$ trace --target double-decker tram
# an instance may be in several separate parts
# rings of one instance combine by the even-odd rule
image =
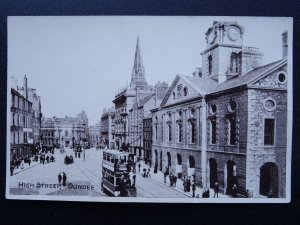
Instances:
[[[119,196],[132,197],[136,197],[136,187],[135,160],[133,155],[126,152],[122,152],[117,150],[103,150],[102,169],[102,180],[101,185],[103,192],[111,196]]]

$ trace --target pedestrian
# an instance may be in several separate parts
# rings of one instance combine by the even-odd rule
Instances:
[[[165,172],[164,175],[164,183],[166,183],[167,172]]]
[[[21,165],[21,169],[24,169],[24,160],[22,158],[21,162],[20,167]]]
[[[147,178],[151,177],[150,176],[150,168],[148,168],[146,175]]]
[[[171,172],[169,176],[170,183],[170,187],[174,186],[173,185],[173,174]]]
[[[75,158],[77,158],[77,151],[75,151]]]
[[[150,159],[149,163],[150,169],[151,167],[152,163]]]
[[[232,189],[232,195],[235,199],[237,196],[237,187],[235,183]]]
[[[191,197],[195,197],[196,186],[195,181],[195,179],[192,184],[192,190],[193,196]]]
[[[191,192],[190,191],[191,184],[190,177],[188,177],[186,185],[186,188],[187,192]]]
[[[140,165],[140,163],[138,164],[139,172],[140,172],[141,163]]]
[[[176,187],[177,180],[177,176],[175,176],[173,177],[174,187]]]
[[[214,191],[214,199],[216,195],[218,199],[219,187],[218,182],[215,182]]]
[[[62,185],[65,186],[66,186],[67,177],[64,171],[63,173],[63,177],[62,178],[63,182]]]
[[[10,173],[12,177],[13,175],[14,169],[14,165],[12,163],[10,167]]]
[[[129,173],[130,187],[134,187],[134,173],[132,171],[130,172]]]
[[[147,169],[145,167],[143,170],[143,177],[145,178],[146,177],[146,173]]]
[[[209,198],[210,196],[210,192],[208,188],[206,187],[205,187],[202,192],[202,198]]]
[[[251,194],[249,190],[247,188],[246,193],[246,198],[251,198]]]
[[[49,155],[50,154],[47,154],[46,159],[47,163],[49,163],[49,158],[50,160]]]
[[[184,192],[187,192],[187,180],[185,176],[184,175],[183,182]]]
[[[60,174],[59,172],[58,177],[59,187],[61,185],[62,177],[61,172]]]
[[[30,168],[31,161],[30,158],[28,158],[28,161],[27,161]]]
[[[133,179],[133,187],[132,185],[133,189],[135,187],[136,179],[136,174],[134,172]]]

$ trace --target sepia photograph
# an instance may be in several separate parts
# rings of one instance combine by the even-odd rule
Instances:
[[[6,168],[6,199],[106,202],[216,203],[288,203],[291,199],[291,181],[293,90],[292,50],[293,46],[293,19],[289,17],[154,16],[8,16],[7,21],[7,125]]]

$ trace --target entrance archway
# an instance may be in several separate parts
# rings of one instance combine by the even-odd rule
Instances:
[[[195,161],[194,157],[190,155],[188,159],[188,164],[187,162],[188,168],[188,176],[193,176],[195,172]]]
[[[226,194],[231,194],[234,185],[237,185],[237,178],[236,165],[234,161],[230,160],[228,160],[226,166],[225,176],[226,188]]]
[[[209,161],[209,166],[210,170],[209,174],[210,178],[210,188],[214,188],[215,182],[217,182],[218,181],[217,176],[217,163],[215,159],[214,158],[210,158]]]
[[[170,152],[167,152],[167,165],[170,169],[171,167],[171,156]]]
[[[181,178],[182,174],[182,158],[180,154],[177,154],[176,157],[176,171],[178,178]]]
[[[270,162],[266,163],[260,168],[260,194],[266,196],[268,196],[271,192],[272,196],[273,197],[278,197],[278,168],[274,163]]]

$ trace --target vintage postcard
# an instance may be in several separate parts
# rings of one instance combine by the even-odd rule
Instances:
[[[7,127],[7,145],[6,198],[14,199],[113,202],[228,203],[285,203],[290,201],[291,183],[292,96],[293,72],[292,68],[293,18],[259,17],[107,16],[43,16],[35,17],[14,16],[8,18]]]

